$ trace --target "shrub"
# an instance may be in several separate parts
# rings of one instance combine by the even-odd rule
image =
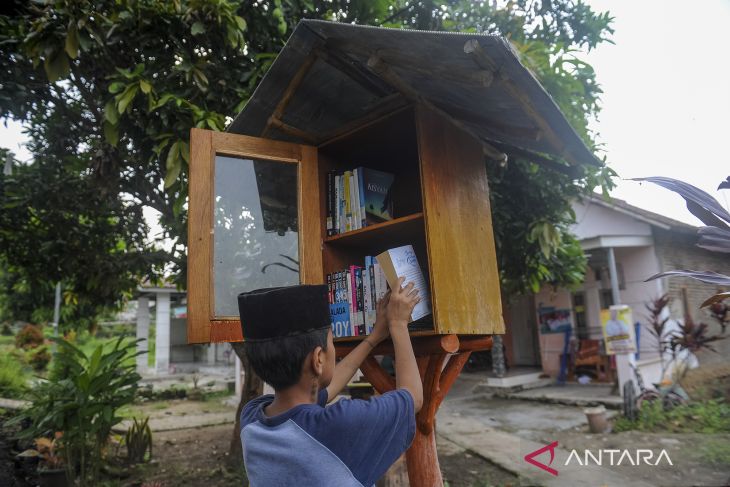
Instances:
[[[17,348],[30,349],[40,347],[44,342],[44,336],[42,331],[37,325],[28,324],[18,332],[15,338],[15,345]]]
[[[88,355],[72,344],[62,339],[54,339],[58,346],[55,361],[65,374],[57,374],[48,380],[38,382],[30,391],[31,405],[12,420],[16,423],[29,419],[32,426],[21,432],[22,437],[28,438],[47,437],[57,432],[63,432],[59,440],[70,485],[82,487],[97,485],[105,449],[113,427],[123,419],[117,414],[122,407],[133,402],[140,377],[135,371],[134,361],[127,360],[129,356],[134,356],[135,341],[126,344],[119,338],[108,351],[100,344]]]
[[[11,336],[13,333],[11,328],[9,324],[8,323],[4,323],[2,327],[2,329],[0,329],[0,335],[5,336]]]
[[[730,405],[720,400],[710,400],[701,402],[679,405],[669,410],[664,409],[661,401],[655,401],[644,406],[639,411],[639,416],[636,421],[631,421],[624,417],[618,418],[614,425],[614,431],[635,430],[653,432],[691,432],[711,434],[718,433],[730,433]]]
[[[22,396],[27,387],[27,375],[21,363],[13,356],[8,354],[4,354],[0,356],[0,397],[16,398]]]
[[[37,372],[41,372],[45,370],[50,362],[52,358],[51,354],[49,352],[47,347],[44,346],[39,348],[32,352],[28,361],[32,368]]]

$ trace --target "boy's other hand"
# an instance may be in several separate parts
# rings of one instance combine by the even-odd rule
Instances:
[[[390,290],[377,302],[376,309],[376,319],[371,336],[374,343],[375,344],[379,343],[387,338],[389,334],[389,331],[386,316],[386,311],[390,296]]]
[[[417,289],[414,289],[414,283],[410,281],[407,285],[403,286],[405,279],[403,276],[398,279],[397,289],[391,290],[391,294],[386,309],[386,317],[390,328],[397,327],[406,327],[410,320],[411,314],[414,307],[420,300]]]

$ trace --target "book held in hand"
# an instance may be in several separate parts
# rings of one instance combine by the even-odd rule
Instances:
[[[415,321],[432,313],[429,289],[428,284],[425,279],[421,268],[418,263],[414,249],[410,244],[385,251],[376,257],[377,261],[380,266],[391,289],[395,289],[398,284],[398,280],[401,276],[405,278],[404,285],[410,282],[414,282],[414,288],[418,290],[418,294],[421,300],[415,307],[411,314],[411,321]]]

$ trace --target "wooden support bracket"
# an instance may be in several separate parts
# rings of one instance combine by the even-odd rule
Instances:
[[[414,487],[443,487],[443,482],[437,456],[435,434],[435,418],[439,407],[473,351],[491,349],[493,339],[489,336],[434,335],[436,336],[413,337],[412,343],[423,385],[423,404],[421,409],[416,415],[416,433],[412,444],[406,453],[406,460],[410,485]],[[396,379],[388,374],[376,360],[374,355],[394,355],[392,342],[388,340],[378,345],[360,367],[365,377],[380,394],[396,389]],[[356,346],[357,342],[337,343],[337,357],[345,356]]]

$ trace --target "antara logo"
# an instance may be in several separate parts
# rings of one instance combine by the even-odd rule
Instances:
[[[674,465],[665,449],[662,449],[657,456],[653,450],[645,449],[638,449],[634,451],[614,449],[606,449],[598,450],[594,452],[590,450],[584,450],[582,457],[577,450],[573,449],[570,453],[564,464],[566,466],[571,465],[571,462],[581,466],[592,464],[600,466],[607,465],[611,466],[628,465],[635,466],[645,464],[651,466],[657,466],[663,461],[670,465]],[[553,462],[555,458],[555,450],[558,445],[558,441],[555,441],[524,456],[524,460],[529,463],[555,476],[558,476],[558,470],[550,466]],[[550,458],[547,465],[535,459],[535,458],[546,452],[550,452]]]

